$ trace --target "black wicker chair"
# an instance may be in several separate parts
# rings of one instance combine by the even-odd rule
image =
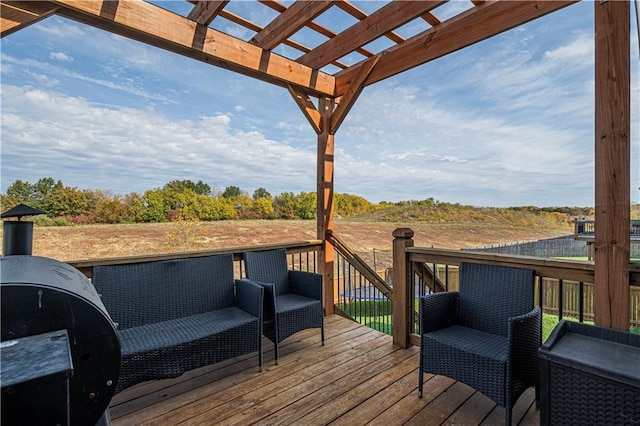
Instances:
[[[263,287],[245,280],[234,280],[233,256],[229,254],[194,258],[118,265],[96,266],[93,270],[93,282],[110,316],[118,325],[118,334],[121,342],[122,364],[116,392],[147,380],[177,377],[186,371],[245,354],[257,351],[259,356],[258,364],[262,368],[262,329]]]
[[[322,275],[311,272],[288,270],[287,257],[285,249],[270,250],[244,253],[244,260],[247,278],[264,286],[265,290],[263,315],[264,319],[263,331],[265,336],[274,343],[274,351],[275,363],[278,364],[278,343],[299,331],[310,328],[321,328],[321,341],[324,346],[324,321],[322,301]]]
[[[536,399],[539,395],[540,365],[537,355],[541,342],[541,309],[534,305],[534,271],[516,268],[468,263],[461,263],[460,268],[459,292],[445,292],[429,294],[420,299],[420,328],[421,342],[418,393],[422,398],[423,382],[423,372],[444,375],[465,383],[483,393],[505,409],[505,424],[510,425],[513,406],[521,394],[531,386],[536,386]]]

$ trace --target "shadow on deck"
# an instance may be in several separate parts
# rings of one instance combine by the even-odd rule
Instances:
[[[504,410],[482,394],[463,384],[442,376],[426,376],[423,399],[417,397],[417,371],[419,363],[419,348],[400,349],[392,345],[391,337],[338,316],[326,317],[326,346],[320,346],[319,330],[306,330],[287,339],[281,346],[280,365],[273,365],[273,345],[266,343],[264,372],[258,372],[256,356],[245,356],[188,372],[178,378],[144,383],[124,391],[113,398],[110,408],[113,425],[242,424],[360,425],[365,424],[393,425],[408,424],[430,425],[449,424],[473,425],[480,424],[503,424]],[[539,412],[535,405],[533,387],[518,400],[513,412],[513,424],[539,425]]]

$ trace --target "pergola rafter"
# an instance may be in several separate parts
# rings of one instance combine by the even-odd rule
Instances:
[[[208,26],[223,9],[230,0],[213,0],[205,1],[201,0],[196,3],[194,7],[187,17],[189,19],[199,23],[200,24]]]
[[[395,1],[379,4],[369,15],[346,0],[296,1],[288,7],[276,0],[261,0],[258,7],[266,7],[277,13],[270,22],[256,23],[230,10],[233,3],[225,0],[202,1],[188,0],[193,5],[185,17],[143,0],[72,0],[28,1],[0,0],[0,36],[5,36],[54,14],[158,47],[272,84],[286,88],[318,136],[317,177],[318,238],[323,240],[333,226],[334,135],[365,87],[481,41],[572,4],[578,0],[547,1],[469,0],[467,9],[447,19],[439,19],[444,2],[435,0]],[[630,3],[623,1],[594,1],[596,29],[595,115],[596,129],[595,184],[596,228],[595,282],[597,291],[596,323],[622,329],[628,321],[629,264],[629,234],[623,225],[629,224],[630,114]],[[322,24],[324,14],[335,12],[334,7],[357,21],[343,30],[334,30]],[[217,17],[225,18],[252,32],[250,40],[242,40],[216,29]],[[327,281],[333,279],[333,251],[326,243],[319,263]],[[288,46],[303,54],[297,58],[274,52],[280,46]],[[309,29],[323,36],[322,40],[309,40],[302,29]],[[333,307],[333,293],[329,290],[325,296],[325,307]],[[404,38],[398,33],[401,26],[403,35],[408,27],[420,29]],[[328,65],[339,67],[337,72],[328,72]],[[415,20],[422,25],[407,26]],[[430,28],[423,30],[426,21]]]
[[[298,62],[315,68],[324,66],[334,60],[339,58],[372,41],[391,30],[400,26],[438,6],[445,2],[441,1],[403,2],[392,2],[365,18],[346,30],[299,58]]]

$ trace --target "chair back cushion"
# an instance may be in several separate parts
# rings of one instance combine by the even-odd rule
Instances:
[[[284,294],[290,293],[289,282],[289,274],[286,253],[286,249],[271,250],[250,252],[243,253],[247,278],[254,281],[269,283],[275,284],[276,296]]]
[[[93,283],[112,319],[123,329],[185,317],[234,306],[234,288],[233,255],[229,254],[185,259],[180,259],[117,265],[96,266],[93,270]]]
[[[535,272],[531,270],[518,268],[470,263],[463,262],[460,266],[459,299],[459,324],[490,333],[502,335],[506,337],[508,332],[508,318],[528,313],[533,309],[534,301],[534,292]]]

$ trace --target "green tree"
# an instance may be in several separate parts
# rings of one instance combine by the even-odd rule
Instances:
[[[373,210],[373,205],[363,197],[349,194],[335,194],[335,213],[341,216],[349,216],[366,213]]]
[[[294,217],[297,219],[312,219],[316,217],[316,196],[315,192],[302,192],[294,198]]]
[[[164,211],[169,219],[173,220],[180,217],[186,220],[192,220],[197,219],[197,213],[194,209],[196,201],[197,195],[193,189],[184,189],[181,191],[177,191],[169,189],[163,189],[161,192],[163,197]]]
[[[269,200],[273,199],[272,195],[264,188],[260,187],[255,190],[253,194],[253,200],[256,201],[261,198]]]
[[[243,194],[242,193],[241,189],[239,187],[235,186],[227,186],[222,194],[223,199],[224,198],[234,198],[238,197]]]
[[[91,192],[89,191],[80,190],[76,187],[58,187],[51,192],[46,199],[43,207],[46,212],[54,217],[59,216],[75,216],[83,214],[88,214],[90,210]]]
[[[262,197],[255,199],[253,206],[254,210],[259,217],[265,219],[273,217],[274,212],[274,208],[272,200]]]
[[[284,192],[274,197],[273,202],[273,206],[277,217],[283,219],[295,219],[295,195],[290,192]]]
[[[167,190],[171,190],[177,192],[182,192],[186,190],[191,190],[197,194],[202,195],[211,196],[211,187],[207,184],[200,180],[196,183],[190,180],[175,180],[164,185],[163,189]]]
[[[41,206],[37,205],[33,186],[28,182],[20,180],[17,180],[8,186],[5,197],[3,197],[3,210],[9,209],[19,204],[25,204],[37,208],[41,208]]]
[[[56,182],[52,177],[48,177],[39,179],[33,186],[33,190],[35,198],[41,204],[39,205],[44,205],[48,196],[49,196],[57,189],[63,188],[63,183],[59,180]]]
[[[163,191],[159,189],[148,190],[140,197],[134,199],[134,211],[137,222],[167,222],[167,217],[164,202],[164,196]]]

